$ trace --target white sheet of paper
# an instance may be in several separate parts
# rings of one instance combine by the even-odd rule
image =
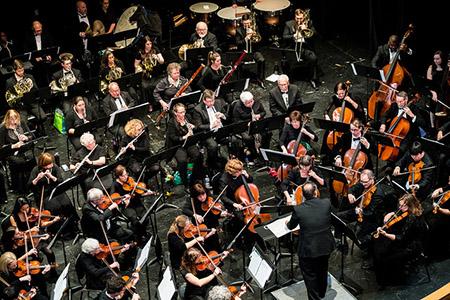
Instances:
[[[260,285],[260,287],[264,287],[270,276],[272,271],[272,269],[268,263],[264,260],[262,260],[260,265],[258,269],[258,273],[256,274],[255,278]]]
[[[140,254],[136,261],[135,269],[140,268],[138,269],[142,269],[143,265],[145,264],[148,258],[152,241],[153,239],[153,235],[148,241],[140,253]]]
[[[276,74],[272,74],[266,78],[267,81],[276,82],[279,78],[280,75]]]
[[[274,221],[267,225],[265,225],[265,229],[266,228],[272,232],[277,238],[279,238],[293,231],[300,229],[300,227],[298,226],[292,230],[291,230],[286,226],[286,222],[290,220],[291,219],[291,215],[279,219],[275,221]]]
[[[175,285],[171,276],[170,269],[166,267],[165,273],[164,271],[163,277],[159,285],[158,286],[158,291],[159,299],[164,300],[171,300],[176,290]]]
[[[55,286],[53,292],[53,298],[51,299],[57,300],[62,299],[65,289],[66,291],[67,285],[67,275],[69,270],[70,264],[70,262],[64,269],[60,276],[58,278],[55,284]]]

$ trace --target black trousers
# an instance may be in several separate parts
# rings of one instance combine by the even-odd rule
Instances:
[[[323,255],[325,256],[313,257],[299,257],[299,264],[305,283],[307,289],[308,299],[311,300],[321,299],[325,296],[327,288],[327,279],[328,265],[329,255]]]

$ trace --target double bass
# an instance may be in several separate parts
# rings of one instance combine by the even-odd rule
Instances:
[[[388,110],[395,95],[392,90],[385,85],[380,85],[377,91],[373,92],[368,101],[368,116],[373,120],[377,115],[381,116]],[[396,52],[392,61],[392,62],[384,66],[382,70],[385,75],[385,83],[388,85],[395,83],[400,86],[406,74],[408,74],[407,70],[399,64],[398,60],[400,55],[401,47],[399,47]],[[414,28],[412,24],[410,24],[401,41],[400,46],[404,44],[406,40],[411,34]],[[378,113],[377,108],[379,102],[382,103],[381,109]]]

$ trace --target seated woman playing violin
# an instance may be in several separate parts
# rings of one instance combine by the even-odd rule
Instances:
[[[20,290],[27,291],[31,285],[39,288],[39,293],[32,299],[38,299],[43,300],[48,298],[47,286],[45,277],[43,276],[51,270],[51,266],[49,265],[42,266],[31,260],[30,256],[38,254],[36,249],[32,249],[27,253],[19,258],[12,252],[5,252],[0,257],[0,276],[12,286]],[[27,255],[28,257],[28,268],[27,265]]]
[[[55,255],[51,249],[48,249],[48,241],[49,235],[44,235],[36,238],[34,237],[40,233],[39,227],[45,228],[59,221],[61,217],[57,216],[50,220],[46,219],[44,215],[39,216],[39,210],[31,207],[29,200],[24,197],[18,197],[15,203],[10,219],[10,224],[15,230],[16,234],[20,232],[29,236],[31,233],[31,239],[27,239],[28,243],[27,244],[28,249],[35,248],[38,250],[43,252],[46,256],[49,264],[53,264],[56,260]],[[24,243],[20,243],[21,239],[15,239],[16,245],[24,245],[17,247],[15,252],[20,255],[24,253],[25,247]],[[56,275],[54,269],[52,275]]]
[[[283,152],[284,153],[292,153],[288,149],[290,145],[294,144],[295,147],[295,143],[300,133],[302,134],[300,143],[311,156],[312,154],[311,141],[318,142],[318,137],[310,127],[303,122],[303,118],[302,114],[298,111],[292,111],[289,115],[290,122],[287,124],[285,124],[282,130],[279,141],[279,145]]]
[[[212,266],[211,269],[207,268],[202,271],[198,271],[196,264],[197,260],[203,255],[197,248],[191,248],[186,250],[183,254],[181,264],[181,273],[186,282],[186,287],[185,292],[184,299],[191,300],[205,299],[209,287],[219,284],[218,283],[216,277],[222,273],[221,269],[216,266]]]
[[[54,157],[51,153],[45,152],[38,156],[38,164],[31,172],[28,182],[28,187],[32,190],[35,197],[35,202],[38,208],[40,207],[42,202],[44,209],[49,210],[56,215],[61,215],[61,217],[71,218],[66,225],[63,233],[67,237],[73,237],[79,231],[77,223],[79,219],[75,208],[65,192],[54,196],[50,201],[49,197],[53,189],[61,183],[64,179],[62,175],[62,170],[54,161]]]
[[[377,283],[382,286],[394,284],[402,283],[405,278],[405,264],[419,255],[422,250],[422,245],[421,241],[423,237],[424,227],[422,216],[423,209],[420,203],[414,195],[410,194],[405,194],[399,199],[398,203],[399,207],[397,211],[388,213],[384,218],[384,225],[379,227],[373,234],[374,240],[373,246],[374,264]]]
[[[106,287],[106,281],[108,277],[113,276],[112,270],[118,271],[121,265],[115,260],[112,264],[97,258],[96,256],[103,251],[98,240],[91,238],[87,238],[81,246],[81,253],[76,262],[76,267],[77,273],[81,275],[81,278],[85,278],[86,286],[89,289],[96,289],[101,290]]]
[[[190,234],[195,231],[194,225],[190,222],[188,217],[184,215],[179,215],[181,216],[177,216],[171,225],[167,234],[168,248],[169,249],[171,265],[174,270],[179,270],[181,264],[181,260],[182,256],[186,249],[192,248],[195,244],[203,242],[211,236],[217,231],[213,228],[208,234],[204,235],[205,234],[200,235],[196,234],[191,236]],[[187,235],[191,238],[189,241],[186,241],[186,232],[191,233]]]
[[[413,192],[421,202],[430,194],[433,185],[434,175],[433,168],[435,167],[430,157],[424,150],[422,144],[418,141],[414,141],[408,152],[403,155],[395,164],[395,168],[392,174],[396,177],[401,179],[399,180],[406,189]]]
[[[138,119],[132,119],[126,123],[124,128],[126,135],[122,139],[120,143],[121,149],[119,153],[123,153],[122,159],[126,160],[126,165],[131,174],[136,178],[140,175],[143,167],[142,163],[144,159],[152,155],[150,149],[150,139],[143,122]],[[157,174],[159,170],[159,165],[156,163],[150,166],[147,166],[146,171],[142,179],[143,182],[148,182],[150,178],[151,178]]]
[[[286,199],[287,205],[297,205],[301,204],[302,200],[302,194],[301,189],[303,184],[310,181],[315,182],[319,186],[324,186],[325,182],[324,178],[318,170],[314,168],[313,164],[313,160],[311,156],[306,155],[299,158],[298,162],[298,166],[291,169],[288,174],[287,178],[285,178],[281,184],[281,189]],[[290,190],[293,191],[294,197],[291,197]],[[295,187],[291,188],[292,184]]]
[[[154,192],[146,188],[142,182],[138,183],[129,175],[126,168],[120,164],[116,166],[114,171],[116,179],[113,185],[113,193],[111,196],[114,201],[117,196],[126,206],[123,210],[123,213],[129,220],[136,238],[141,238],[144,242],[147,236],[146,227],[148,222],[141,224],[139,221],[146,211],[142,201],[142,197],[153,195]]]

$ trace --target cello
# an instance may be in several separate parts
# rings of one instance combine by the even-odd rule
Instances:
[[[405,43],[406,39],[410,36],[414,29],[413,25],[410,24],[401,41],[400,45],[395,54],[392,62],[384,66],[382,70],[385,75],[385,83],[388,85],[395,83],[400,86],[406,74],[408,74],[407,70],[400,65],[398,61],[400,56],[401,46]],[[380,85],[377,91],[373,92],[368,101],[368,116],[373,120],[378,113],[377,108],[379,102],[383,103],[381,109],[379,112],[380,117],[388,110],[395,95],[386,85]]]
[[[342,98],[342,102],[341,107],[336,108],[332,113],[332,117],[333,121],[336,121],[341,123],[350,124],[354,118],[354,114],[352,110],[346,106],[347,101],[344,99],[348,96],[350,87],[351,87],[351,83],[348,79],[344,85],[346,89],[344,97]],[[341,132],[337,132],[333,130],[328,134],[327,139],[327,145],[330,150],[332,150],[333,146],[336,144],[343,133]],[[340,116],[337,119],[336,116]]]

